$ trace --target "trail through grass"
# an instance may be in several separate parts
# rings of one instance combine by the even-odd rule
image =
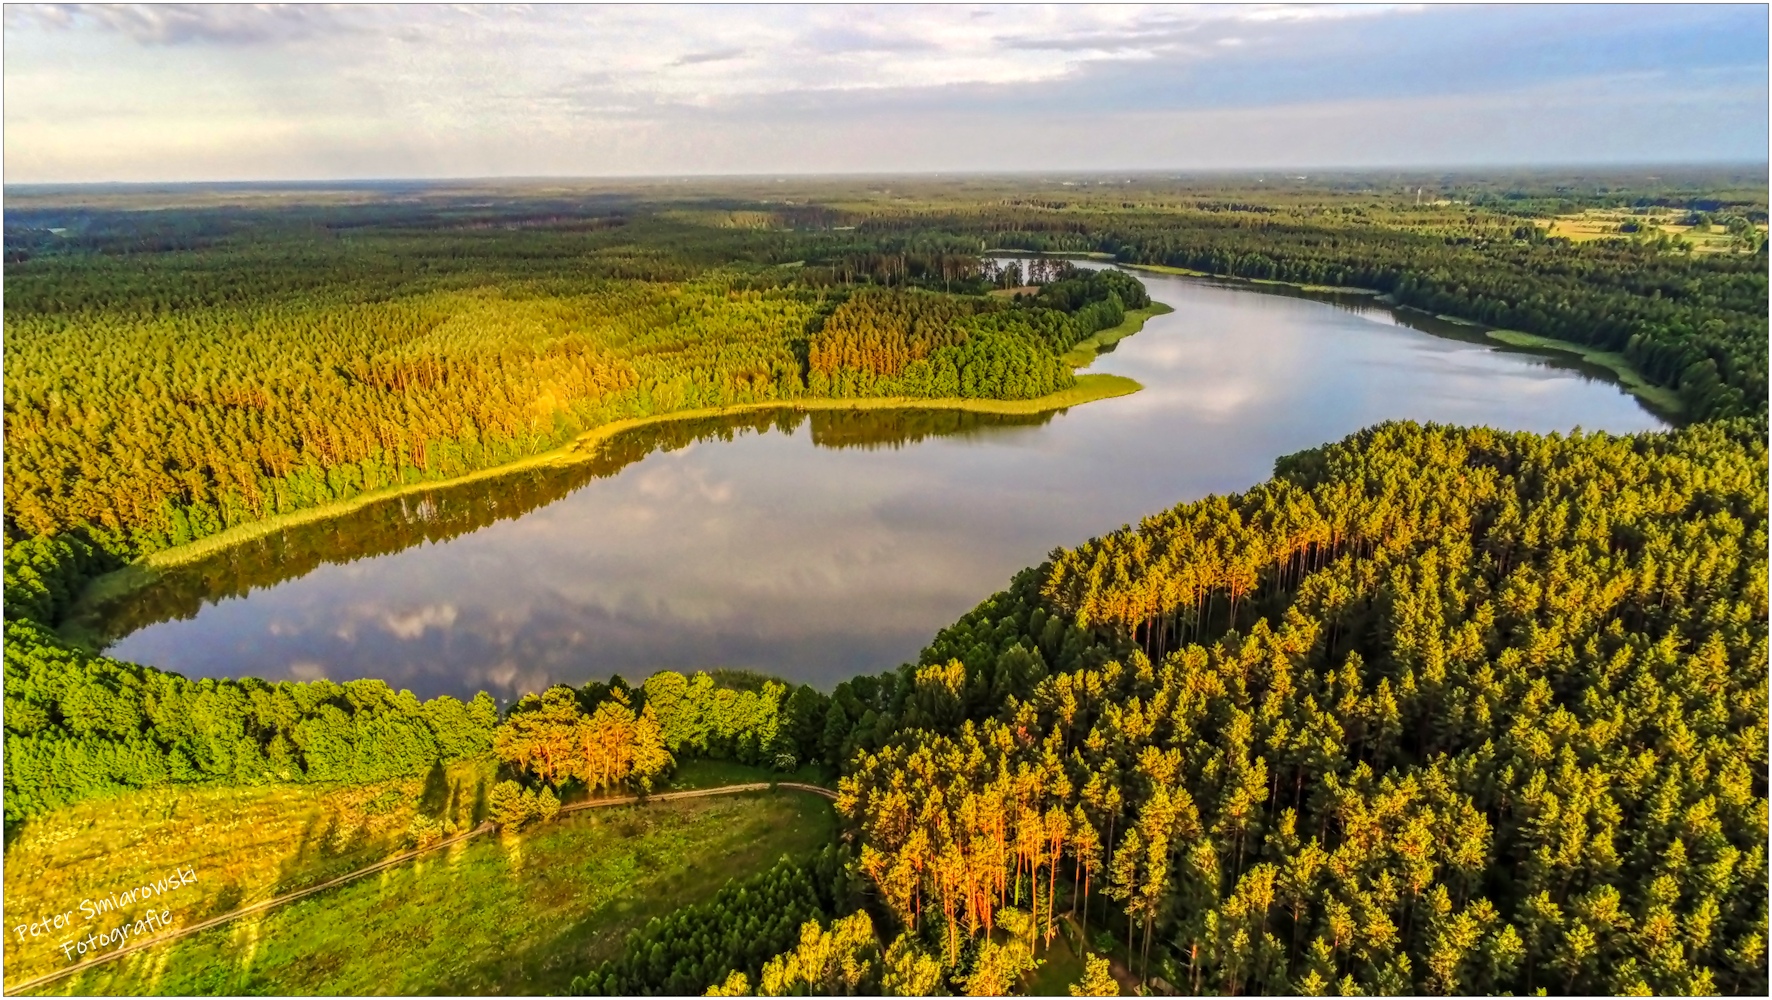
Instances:
[[[4,902],[9,925],[72,911],[71,924],[63,933],[21,941],[8,933],[4,969],[7,983],[21,982],[67,965],[58,942],[92,931],[105,931],[126,915],[132,920],[148,912],[148,904],[129,906],[89,923],[78,910],[83,899],[97,900],[161,878],[177,867],[194,870],[196,884],[177,888],[157,908],[173,909],[172,927],[184,926],[271,897],[324,882],[397,853],[410,845],[405,833],[422,807],[464,830],[483,819],[483,797],[493,781],[492,761],[464,761],[430,774],[361,785],[298,784],[254,787],[176,786],[81,802],[27,822],[5,852]]]
[[[828,843],[835,821],[829,802],[795,792],[766,793],[580,812],[522,833],[478,838],[398,868],[69,978],[47,988],[59,995],[232,994],[546,993],[564,991],[572,976],[618,951],[628,930],[685,904],[707,898],[729,879],[762,870],[783,854],[798,855]]]

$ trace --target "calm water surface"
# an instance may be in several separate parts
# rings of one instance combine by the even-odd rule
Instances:
[[[648,427],[611,443],[596,462],[387,501],[335,522],[286,531],[182,571],[104,611],[114,656],[199,676],[255,675],[275,679],[379,677],[424,696],[487,690],[504,699],[560,681],[723,666],[756,669],[822,686],[911,660],[934,633],[1049,553],[1179,502],[1249,487],[1269,476],[1275,457],[1342,437],[1373,422],[1404,418],[1538,431],[1582,429],[1632,432],[1663,424],[1619,388],[1556,362],[1456,339],[1457,328],[1353,298],[1309,298],[1141,273],[1155,298],[1174,307],[1092,366],[1141,380],[1145,391],[1040,417],[998,418],[939,411],[779,414]]]

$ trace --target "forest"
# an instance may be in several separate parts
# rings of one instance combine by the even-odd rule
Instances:
[[[916,668],[838,689],[830,712],[868,721],[852,727],[841,806],[862,835],[862,860],[886,908],[945,963],[963,963],[965,941],[989,932],[1002,909],[1031,914],[1048,941],[1061,911],[1120,935],[1140,981],[1161,978],[1184,992],[1421,993],[1733,993],[1758,991],[1766,979],[1766,449],[1756,425],[1707,425],[1669,435],[1544,437],[1399,424],[1280,461],[1275,480],[1247,494],[1188,503],[1054,557],[936,638]]]
[[[753,980],[759,977],[766,962],[797,944],[801,927],[808,921],[828,920],[836,912],[852,909],[858,897],[848,882],[849,858],[834,844],[802,861],[784,858],[770,870],[752,878],[727,884],[709,901],[677,910],[669,919],[655,921],[630,936],[620,956],[574,979],[572,993],[579,996],[697,995],[708,986],[722,984],[735,972]]]
[[[1031,399],[1067,388],[1075,381],[1057,355],[1146,301],[1135,279],[1053,276],[1057,292],[1009,299],[986,296],[976,257],[961,283],[976,295],[895,283],[846,285],[808,279],[801,268],[724,266],[688,273],[689,263],[673,262],[666,281],[626,277],[623,266],[602,266],[594,246],[539,264],[532,241],[501,233],[471,252],[462,274],[405,273],[401,253],[425,259],[459,252],[447,239],[384,237],[391,260],[367,257],[349,241],[318,249],[294,234],[243,250],[233,246],[178,252],[136,268],[112,260],[56,257],[15,264],[8,278],[16,291],[6,348],[7,538],[75,533],[124,561],[211,535],[230,527],[406,484],[438,481],[559,448],[583,432],[618,420],[761,402],[852,396]]]
[[[841,839],[636,930],[617,958],[573,971],[575,994],[1007,994],[1067,947],[1082,961],[1071,993],[1762,993],[1767,986],[1767,250],[1713,253],[1635,234],[1577,242],[1544,235],[1555,213],[1668,206],[1765,223],[1764,198],[1702,188],[1444,177],[1435,205],[1368,177],[1289,186],[1146,178],[1097,189],[1020,181],[896,187],[890,198],[860,182],[661,196],[644,186],[546,201],[440,190],[401,204],[131,209],[32,204],[8,215],[5,464],[5,814],[8,833],[70,803],[174,784],[367,783],[468,759],[497,762],[486,815],[513,835],[588,797],[657,791],[689,760],[822,775],[836,788]],[[233,527],[405,484],[438,482],[557,448],[604,423],[743,403],[832,398],[1033,399],[1072,384],[1064,352],[1150,302],[1135,278],[1039,258],[1011,268],[989,251],[1084,253],[1232,278],[1375,289],[1401,305],[1618,352],[1685,404],[1683,427],[1631,436],[1519,433],[1392,421],[1276,461],[1272,478],[1245,491],[1193,499],[1050,555],[933,637],[914,663],[819,689],[716,669],[557,685],[502,706],[489,696],[422,700],[379,681],[196,679],[105,657],[62,632],[90,581],[133,561]],[[687,420],[632,435],[584,470],[515,483],[514,512],[700,432]],[[394,515],[366,553],[476,527],[439,492],[427,518]],[[865,444],[944,427],[878,428],[824,417],[828,444]],[[303,565],[342,557],[320,527],[276,538]],[[255,585],[249,549],[236,586]]]
[[[1021,276],[991,265],[986,250],[1080,252],[1231,277],[1377,289],[1404,305],[1622,353],[1650,383],[1673,390],[1694,419],[1766,413],[1765,243],[1752,253],[1695,254],[1636,237],[1574,242],[1544,235],[1548,212],[1630,199],[1647,208],[1686,203],[1763,225],[1765,205],[1599,184],[1585,197],[1560,180],[1524,198],[1493,196],[1424,208],[1369,185],[1253,192],[1149,181],[1096,194],[1071,186],[1059,197],[1021,189],[971,193],[933,185],[890,199],[837,183],[760,203],[733,192],[652,204],[645,189],[560,200],[482,200],[446,190],[421,203],[125,211],[31,206],[8,218],[6,539],[75,532],[125,560],[260,519],[406,483],[437,481],[557,448],[582,431],[622,418],[810,396],[880,395],[1032,398],[1067,386],[1071,377],[1053,358],[1143,299],[1137,281],[1045,271],[1038,294],[1003,298],[982,293]],[[1447,194],[1471,196],[1470,181],[1446,178]]]
[[[767,680],[659,673],[634,689],[621,682],[549,690],[499,714],[489,701],[418,703],[377,683],[197,682],[71,652],[8,674],[8,801],[44,807],[115,784],[178,780],[351,780],[491,748],[525,794],[557,802],[605,787],[645,787],[679,760],[702,755],[788,769],[816,760],[842,772],[840,807],[859,840],[854,870],[868,881],[872,927],[899,929],[848,990],[923,967],[941,989],[968,990],[1049,948],[1064,916],[1119,938],[1137,977],[1210,992],[1750,992],[1766,978],[1766,446],[1757,425],[1733,421],[1656,435],[1555,437],[1393,423],[1278,462],[1274,480],[1245,494],[1193,501],[1054,556],[933,639],[915,666],[843,683],[830,695]],[[731,976],[671,961],[632,979],[634,990],[720,987]],[[773,971],[754,948],[722,970],[791,993],[789,961]],[[536,818],[520,804],[503,813],[494,792],[494,815],[519,825]],[[72,789],[55,781],[86,768],[103,780]]]

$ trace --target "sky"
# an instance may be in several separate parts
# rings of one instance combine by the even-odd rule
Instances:
[[[329,180],[343,179],[1497,166],[1766,162],[1768,143],[1768,14],[1766,6],[1022,6],[60,5],[7,4],[4,41],[5,182],[20,183]]]

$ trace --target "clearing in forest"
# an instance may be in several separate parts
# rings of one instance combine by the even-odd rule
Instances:
[[[797,856],[828,843],[835,815],[822,798],[783,791],[574,813],[517,834],[484,835],[375,875],[136,954],[52,984],[43,992],[64,995],[448,992],[491,993],[559,992],[577,972],[616,953],[627,931],[648,919],[712,895],[726,880],[763,870],[783,854]],[[7,865],[7,910],[18,914],[103,892],[68,874],[94,868],[73,863],[73,853],[104,859],[104,881],[130,882],[118,860],[149,875],[150,859],[178,853],[197,874],[197,884],[166,900],[188,923],[337,875],[395,852],[426,782],[416,779],[348,789],[200,789],[160,795],[165,817],[107,829],[98,801],[64,811],[19,839]],[[7,947],[7,980],[17,982],[56,969],[63,961],[54,944],[39,941]],[[452,786],[477,787],[475,768],[464,763],[446,777]],[[122,842],[116,855],[105,855],[98,845],[106,836]],[[229,818],[196,824],[194,816]]]

